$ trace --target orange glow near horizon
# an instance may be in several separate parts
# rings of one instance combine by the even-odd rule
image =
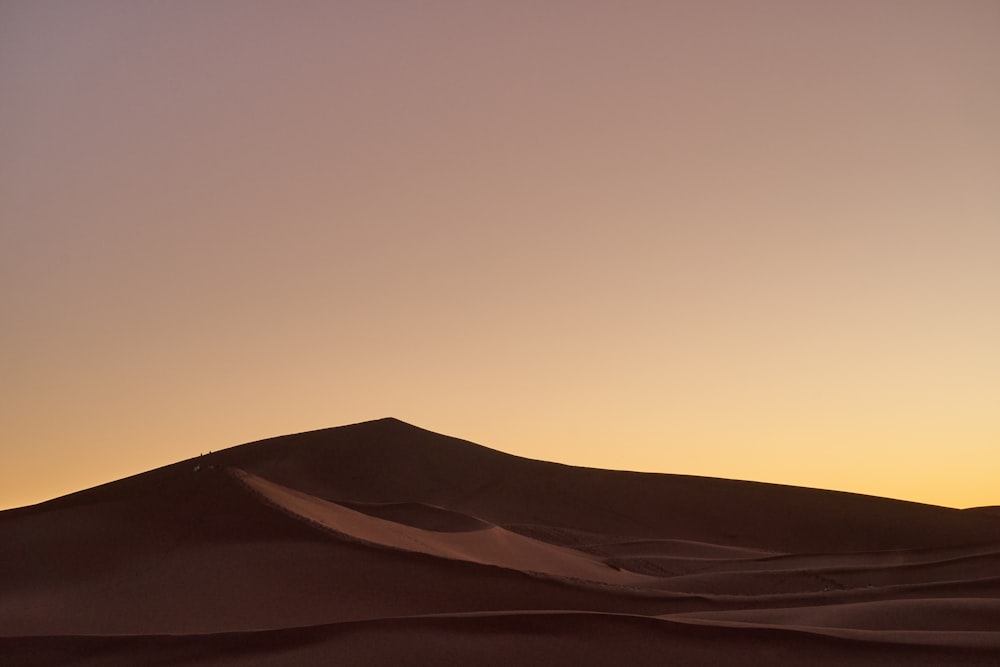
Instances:
[[[0,285],[5,319],[0,508],[33,503],[196,455],[265,437],[389,416],[521,456],[587,466],[725,477],[843,490],[958,507],[1000,504],[993,472],[1000,467],[1000,117],[1000,6],[987,0],[838,2],[490,3],[131,3],[102,0],[62,3],[43,1],[0,5]]]

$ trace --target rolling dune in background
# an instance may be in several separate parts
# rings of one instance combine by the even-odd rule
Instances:
[[[825,665],[1000,665],[1000,516],[988,508],[963,511],[844,493],[719,479],[587,469],[524,459],[385,419],[245,444],[33,506],[0,512],[0,651],[5,665],[303,665],[544,664]]]

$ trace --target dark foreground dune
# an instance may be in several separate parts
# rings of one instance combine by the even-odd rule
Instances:
[[[727,480],[585,469],[522,459],[388,419],[250,443],[27,508],[0,512],[0,665],[548,665],[1000,665],[1000,515],[987,509],[962,511],[851,494]]]

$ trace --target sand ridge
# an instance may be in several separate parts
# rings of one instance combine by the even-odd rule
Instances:
[[[353,510],[345,506],[288,488],[239,469],[232,469],[231,474],[270,503],[284,511],[363,544],[500,567],[519,571],[608,584],[634,585],[649,578],[622,571],[607,565],[597,558],[574,550],[525,537],[496,526],[484,527],[474,531],[432,531],[386,520]]]

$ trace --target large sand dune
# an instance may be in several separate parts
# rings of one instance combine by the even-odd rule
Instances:
[[[851,494],[728,480],[583,469],[519,458],[389,419],[250,443],[37,505],[0,513],[0,657],[3,665],[492,665],[530,664],[737,665],[1000,665],[1000,515],[987,509],[962,511]]]

